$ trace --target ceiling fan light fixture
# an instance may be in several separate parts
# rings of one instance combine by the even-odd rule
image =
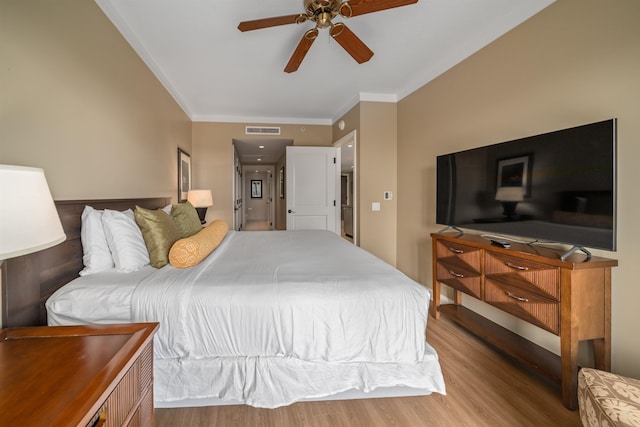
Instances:
[[[318,30],[328,28],[330,34],[356,62],[361,64],[368,61],[373,55],[373,51],[348,28],[341,21],[335,24],[331,21],[339,15],[343,18],[347,18],[417,3],[420,0],[303,0],[306,13],[273,17],[241,22],[238,26],[239,31],[250,31],[265,28],[295,23],[299,24],[309,20],[315,22],[315,28],[305,32],[289,60],[284,70],[287,74],[296,71],[318,35]]]
[[[328,27],[332,26],[332,21],[331,23],[332,15],[333,14],[326,12],[322,12],[316,16],[316,20],[317,26],[320,29],[328,28]]]

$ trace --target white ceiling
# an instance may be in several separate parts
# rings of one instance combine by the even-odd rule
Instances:
[[[416,4],[359,16],[349,19],[336,18],[336,22],[343,21],[375,52],[370,62],[359,65],[323,29],[297,72],[289,74],[283,70],[304,32],[314,26],[311,22],[276,27],[241,33],[236,26],[242,21],[304,12],[303,0],[95,0],[192,120],[257,123],[332,124],[359,101],[397,102],[417,89],[553,2],[555,0],[421,0]]]
[[[244,165],[276,164],[285,151],[287,146],[293,145],[293,140],[289,139],[253,139],[249,138],[243,139],[237,139],[233,138],[233,143],[236,149],[240,162]]]

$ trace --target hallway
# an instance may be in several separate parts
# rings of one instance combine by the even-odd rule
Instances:
[[[244,230],[245,231],[269,231],[269,225],[267,221],[265,220],[247,220]]]

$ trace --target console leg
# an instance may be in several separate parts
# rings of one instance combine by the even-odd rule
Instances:
[[[431,309],[431,314],[434,319],[439,319],[440,315],[439,309],[440,303],[440,283],[436,281],[433,282]]]

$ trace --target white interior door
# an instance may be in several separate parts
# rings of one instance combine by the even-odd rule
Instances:
[[[340,150],[334,147],[311,147],[289,146],[286,149],[286,172],[287,230],[307,230],[312,229],[327,230],[340,234],[340,166]]]

